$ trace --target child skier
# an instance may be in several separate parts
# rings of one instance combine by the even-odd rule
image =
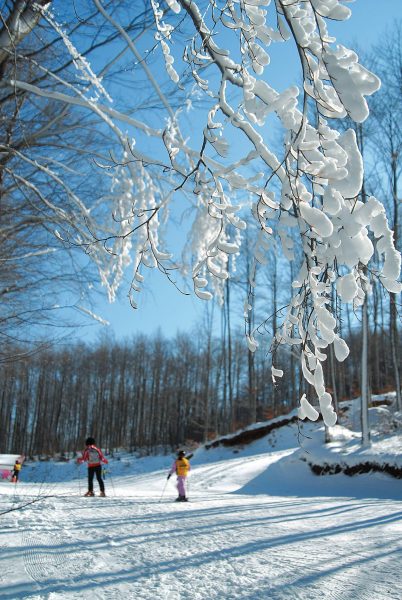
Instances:
[[[19,478],[19,474],[21,470],[22,466],[21,462],[18,460],[16,460],[13,468],[13,472],[11,480],[11,482],[16,483],[17,483]]]
[[[177,459],[175,460],[167,477],[168,481],[172,474],[176,472],[177,478],[177,487],[179,495],[176,501],[188,501],[186,494],[186,479],[191,467],[188,458],[185,457],[185,452],[182,450],[180,450],[177,455]]]
[[[101,463],[107,464],[108,460],[104,456],[102,452],[95,444],[95,439],[89,436],[86,440],[86,448],[81,457],[77,459],[77,463],[80,464],[84,462],[88,462],[88,492],[84,495],[92,497],[95,495],[93,489],[93,481],[95,474],[100,488],[100,496],[105,498],[105,488],[102,476],[102,468]]]

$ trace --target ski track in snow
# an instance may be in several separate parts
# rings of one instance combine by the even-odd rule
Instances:
[[[110,599],[127,598],[177,600],[200,600],[224,598],[230,600],[275,599],[378,600],[388,598],[401,599],[399,567],[402,553],[401,505],[392,501],[379,504],[374,500],[323,499],[315,500],[247,496],[215,495],[209,499],[196,498],[190,503],[179,506],[169,501],[138,501],[117,498],[99,499],[72,498],[67,503],[65,498],[48,499],[21,517],[21,545],[26,573],[36,585],[31,595],[28,584],[22,594],[11,582],[2,598],[83,598],[90,592],[92,597]]]
[[[70,539],[68,532],[68,523],[73,518],[68,506],[58,506],[50,502],[44,507],[35,505],[35,511],[39,513],[34,520],[34,525],[30,526],[26,524],[22,534],[22,539],[24,566],[27,573],[33,580],[39,583],[46,583],[49,577],[64,580],[78,573],[83,560],[84,551],[71,554],[68,550]],[[57,508],[62,509],[63,513],[63,521],[57,513]]]
[[[2,516],[0,522],[0,599],[5,600],[77,600],[88,596],[102,600],[328,600],[402,600],[402,589],[400,571],[402,555],[402,502],[397,499],[382,499],[349,495],[315,497],[301,492],[317,481],[304,463],[295,460],[288,450],[245,456],[220,450],[194,466],[191,480],[190,503],[174,503],[175,489],[171,479],[161,500],[166,474],[158,465],[145,474],[141,463],[137,477],[127,470],[127,475],[106,480],[108,498],[83,498],[84,480],[19,484],[18,493],[0,483],[0,512],[33,499],[39,499],[34,504]],[[269,490],[278,485],[271,477],[289,471],[296,490],[287,496],[260,492],[261,478],[266,478]],[[339,484],[347,492],[350,479],[340,475]],[[287,461],[287,470],[269,470],[283,460]],[[372,474],[374,485],[387,481]]]

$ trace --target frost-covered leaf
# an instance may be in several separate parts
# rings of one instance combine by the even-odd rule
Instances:
[[[208,285],[208,280],[205,278],[194,277],[194,283],[196,287],[196,288],[200,288],[205,287]]]
[[[277,376],[279,378],[283,377],[283,370],[275,368],[274,366],[271,366],[271,373],[273,384],[274,382],[275,384]]]
[[[254,338],[252,335],[246,335],[247,344],[249,349],[252,353],[254,353],[258,347],[258,343]]]
[[[317,365],[314,374],[314,386],[316,390],[317,396],[322,396],[325,392],[323,370],[320,362],[318,360]]]
[[[173,12],[178,13],[180,12],[181,8],[177,0],[166,0],[167,3],[169,7]]]
[[[385,258],[383,267],[381,271],[381,276],[390,279],[398,279],[400,275],[401,271],[401,256],[399,252],[394,248],[390,248],[385,254]]]
[[[309,403],[304,393],[300,400],[300,406],[298,410],[298,415],[301,420],[307,418],[312,421],[316,421],[318,419],[319,415],[318,411]]]
[[[303,218],[317,233],[319,235],[324,238],[328,237],[332,234],[333,230],[333,224],[329,219],[322,211],[317,208],[311,206],[305,202],[301,202],[299,205],[300,211]]]
[[[337,93],[348,113],[355,122],[362,122],[367,118],[368,114],[367,102],[363,96],[373,94],[380,86],[380,82],[379,78],[359,64],[357,54],[341,45],[337,45],[336,49],[325,47],[323,54],[326,68],[331,78],[332,83]]]
[[[347,171],[347,175],[341,179],[333,182],[333,185],[337,191],[341,193],[344,198],[353,198],[357,196],[361,190],[363,179],[363,160],[357,145],[356,135],[353,129],[349,129],[340,136],[337,143],[345,150],[347,157],[347,161],[345,166]]]
[[[338,294],[344,302],[351,302],[357,295],[358,291],[358,287],[354,273],[350,273],[340,278],[337,281],[337,292]]]
[[[201,290],[197,288],[195,288],[195,293],[200,299],[205,300],[211,300],[213,297],[212,293],[208,291]]]
[[[334,426],[337,421],[337,416],[332,405],[331,406],[325,407],[321,407],[321,413],[323,417],[324,422],[327,427],[331,427]]]
[[[219,241],[218,244],[218,248],[222,251],[228,254],[234,254],[238,252],[239,252],[239,246],[236,244],[223,241]]]
[[[397,294],[401,292],[402,290],[402,283],[399,282],[385,277],[380,277],[380,280],[382,284],[389,292]]]
[[[349,354],[349,348],[345,341],[337,335],[336,335],[333,342],[334,346],[334,350],[336,358],[339,362],[343,362],[347,357]]]

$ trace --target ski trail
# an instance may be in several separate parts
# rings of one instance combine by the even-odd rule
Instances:
[[[73,513],[68,504],[62,506],[59,500],[44,499],[45,506],[37,506],[31,510],[33,514],[28,518],[26,514],[20,521],[22,528],[21,538],[22,553],[25,571],[30,578],[35,582],[42,585],[51,580],[55,583],[59,582],[63,587],[72,576],[76,577],[85,573],[88,567],[88,553],[83,544],[80,548],[72,542],[68,524],[73,521]]]
[[[122,466],[113,486],[110,478],[106,482],[107,498],[85,498],[81,496],[76,470],[68,467],[64,481],[57,472],[52,482],[50,474],[21,488],[21,499],[14,502],[11,489],[1,485],[0,508],[31,498],[41,500],[8,515],[0,523],[0,562],[1,600],[79,600],[89,597],[99,600],[318,600],[402,600],[400,569],[402,554],[402,503],[397,491],[400,484],[380,475],[353,479],[353,486],[344,475],[317,479],[295,452],[293,443],[285,449],[264,453],[261,443],[253,455],[240,455],[227,450],[205,455],[194,461],[190,483],[190,503],[175,503],[176,490],[171,478],[162,502],[160,496],[166,481],[165,457],[148,463],[134,460],[130,471]],[[375,487],[392,490],[392,496],[381,499],[362,493]],[[85,472],[81,471],[81,492],[85,491]]]
[[[26,571],[31,578],[39,583],[44,582],[50,577],[63,579],[73,573],[79,565],[79,561],[72,557],[66,552],[60,550],[69,540],[60,533],[52,531],[42,531],[35,533],[27,533],[23,534],[22,539],[24,550],[23,554],[25,567]]]
[[[0,562],[4,573],[2,600],[77,600],[89,596],[101,600],[120,600],[124,598],[139,600],[331,600],[401,600],[399,568],[402,555],[402,503],[395,501],[379,501],[373,499],[280,497],[209,493],[196,493],[188,504],[181,505],[167,500],[161,503],[152,498],[88,498],[55,496],[15,514],[10,523],[0,531],[9,545]],[[22,574],[18,561],[20,556],[23,565]]]

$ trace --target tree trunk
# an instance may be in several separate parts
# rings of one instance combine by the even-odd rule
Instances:
[[[393,365],[396,395],[396,405],[398,410],[402,410],[401,386],[400,381],[399,364],[398,339],[397,316],[396,300],[397,295],[393,293],[390,293],[390,336],[392,360]],[[392,155],[392,177],[394,220],[393,224],[395,247],[398,248],[398,200],[397,177],[397,165],[398,153],[395,151]]]
[[[370,444],[370,435],[368,411],[369,397],[368,370],[368,322],[367,299],[362,306],[362,345],[361,368],[361,421],[362,441],[362,445],[366,446]]]

